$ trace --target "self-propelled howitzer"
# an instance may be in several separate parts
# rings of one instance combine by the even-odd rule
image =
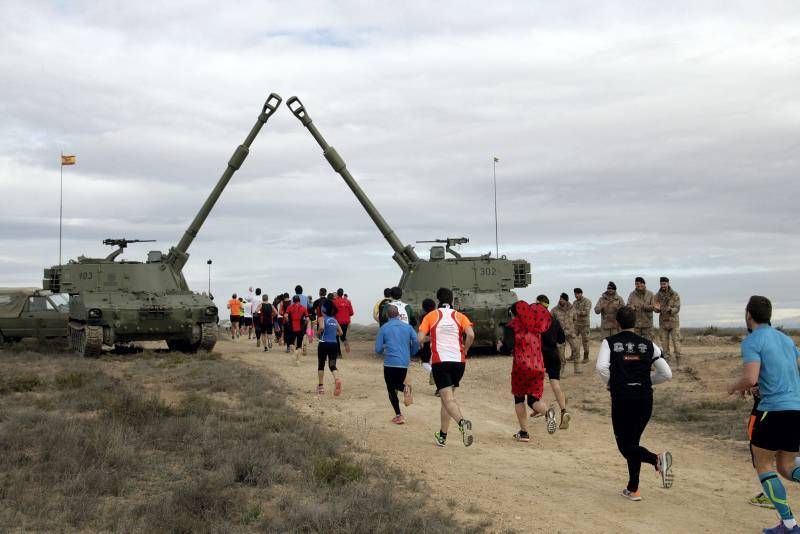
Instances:
[[[160,251],[150,251],[145,262],[117,260],[127,245],[141,240],[107,239],[103,243],[119,248],[104,258],[89,258],[82,256],[65,264],[45,269],[43,287],[54,292],[69,294],[69,326],[70,346],[83,356],[99,356],[103,345],[112,346],[136,341],[165,340],[170,349],[188,352],[213,349],[217,339],[218,309],[209,296],[191,291],[182,273],[189,256],[188,249],[234,173],[240,168],[248,155],[250,146],[264,125],[283,100],[274,93],[268,97],[258,118],[244,142],[237,147],[220,178],[179,242],[165,255]]]
[[[403,290],[403,300],[421,312],[421,301],[426,298],[435,299],[436,291],[443,286],[453,290],[455,299],[454,306],[468,315],[473,322],[476,335],[475,347],[494,347],[497,340],[502,338],[502,325],[508,321],[508,308],[519,299],[512,289],[527,287],[531,282],[531,264],[524,260],[510,260],[505,257],[493,258],[490,253],[479,256],[462,256],[451,247],[468,242],[468,238],[450,238],[434,241],[447,246],[437,245],[431,247],[429,259],[420,259],[411,245],[404,245],[373,204],[350,173],[343,159],[335,149],[327,143],[314,124],[303,105],[297,97],[287,99],[287,106],[308,130],[323,150],[323,155],[332,167],[344,180],[394,251],[393,257],[403,272],[398,286]],[[446,252],[450,253],[451,257],[446,257]]]

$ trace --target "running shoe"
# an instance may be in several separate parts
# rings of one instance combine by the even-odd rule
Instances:
[[[316,391],[318,395],[322,395],[325,393],[323,384],[319,384]]]
[[[268,352],[269,351],[268,347],[265,346],[263,349],[264,352]]]
[[[464,445],[468,447],[472,445],[474,441],[474,437],[472,434],[472,425],[471,421],[466,419],[462,419],[458,425],[459,431],[461,432]]]
[[[403,415],[396,415],[395,417],[391,419],[391,422],[398,425],[401,425],[405,423],[405,420]]]
[[[566,411],[562,411],[561,416],[561,422],[559,426],[559,429],[564,430],[568,429],[570,424],[571,419],[571,415]]]
[[[557,424],[555,418],[555,408],[551,405],[547,410],[545,415],[546,417],[546,426],[548,434],[554,434],[557,429]]]
[[[513,437],[516,441],[523,442],[528,442],[530,441],[530,437],[528,433],[527,432],[519,431],[513,435]]]
[[[641,501],[642,499],[640,492],[640,491],[631,492],[626,488],[627,489],[623,489],[620,495],[631,501]]]
[[[667,489],[672,487],[674,480],[674,476],[672,472],[672,457],[671,452],[667,451],[658,455],[658,459],[656,467],[657,472],[660,474],[662,482],[662,486]]]
[[[404,397],[404,404],[405,406],[409,406],[414,403],[413,402],[413,398],[412,389],[411,385],[407,384],[404,387],[403,395]]]
[[[763,534],[795,534],[800,533],[800,526],[796,525],[791,528],[786,527],[782,521],[775,527],[763,529]]]
[[[446,446],[446,437],[442,436],[440,431],[436,431],[434,435],[434,438],[436,446],[442,448]]]
[[[337,378],[336,380],[335,378],[335,383],[334,396],[338,396],[341,394],[342,388],[342,383],[341,379]]]
[[[754,506],[765,508],[774,509],[774,506],[771,501],[767,498],[763,492],[761,492],[748,500],[748,503]]]

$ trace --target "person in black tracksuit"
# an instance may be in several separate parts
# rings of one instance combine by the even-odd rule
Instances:
[[[640,438],[650,419],[653,407],[653,396],[652,385],[671,379],[672,374],[668,364],[661,356],[661,350],[649,340],[634,333],[635,313],[632,308],[625,306],[616,311],[616,319],[622,331],[603,340],[597,360],[597,372],[606,383],[611,395],[611,410],[612,424],[618,448],[627,461],[629,474],[628,486],[622,492],[622,496],[635,501],[641,500],[639,489],[639,476],[642,462],[654,465],[661,476],[663,486],[668,489],[672,484],[672,457],[669,451],[656,455],[640,445]],[[654,365],[657,370],[651,378],[651,369]]]

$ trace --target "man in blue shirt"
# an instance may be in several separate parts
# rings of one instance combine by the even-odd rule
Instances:
[[[413,401],[411,386],[405,383],[411,355],[417,353],[419,349],[419,344],[416,333],[410,325],[400,320],[398,307],[390,304],[387,309],[388,321],[380,328],[375,343],[375,352],[384,355],[384,377],[390,400],[396,416],[391,421],[396,424],[404,424],[405,420],[401,413],[397,391],[404,391],[404,404],[408,407]]]
[[[751,449],[755,467],[765,494],[779,513],[781,521],[776,527],[762,530],[765,534],[800,533],[800,529],[788,504],[787,495],[778,473],[788,480],[800,482],[800,468],[794,464],[800,447],[800,352],[790,338],[770,325],[772,306],[769,300],[762,296],[752,296],[747,304],[745,317],[750,334],[743,340],[741,346],[744,365],[742,376],[728,386],[728,393],[745,392],[757,385],[760,393],[759,410],[763,413],[755,422],[750,440]]]

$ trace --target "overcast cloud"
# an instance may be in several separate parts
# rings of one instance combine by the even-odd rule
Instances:
[[[64,257],[104,255],[103,237],[155,238],[163,251],[176,243],[251,126],[269,92],[300,97],[323,135],[339,150],[358,181],[404,242],[465,235],[472,239],[462,253],[493,251],[492,156],[500,158],[497,169],[501,253],[533,263],[534,284],[518,294],[527,300],[542,292],[553,298],[579,284],[593,301],[612,279],[626,298],[638,274],[655,290],[660,275],[668,275],[683,298],[683,324],[741,321],[744,302],[754,292],[773,297],[778,317],[800,316],[798,210],[800,153],[800,5],[796,2],[532,2],[490,3],[238,2],[228,7],[217,2],[4,2],[0,4],[0,268],[0,285],[39,285],[42,268],[57,262],[59,153],[77,154],[77,165],[64,168]],[[260,285],[271,295],[300,283],[314,295],[320,286],[345,288],[354,301],[357,321],[365,323],[382,288],[396,283],[400,274],[382,237],[301,124],[282,105],[253,144],[249,158],[224,193],[192,247],[185,273],[194,290],[207,289],[207,259],[213,259],[212,290],[220,303],[233,292]],[[126,258],[143,259],[149,245],[130,246]]]

